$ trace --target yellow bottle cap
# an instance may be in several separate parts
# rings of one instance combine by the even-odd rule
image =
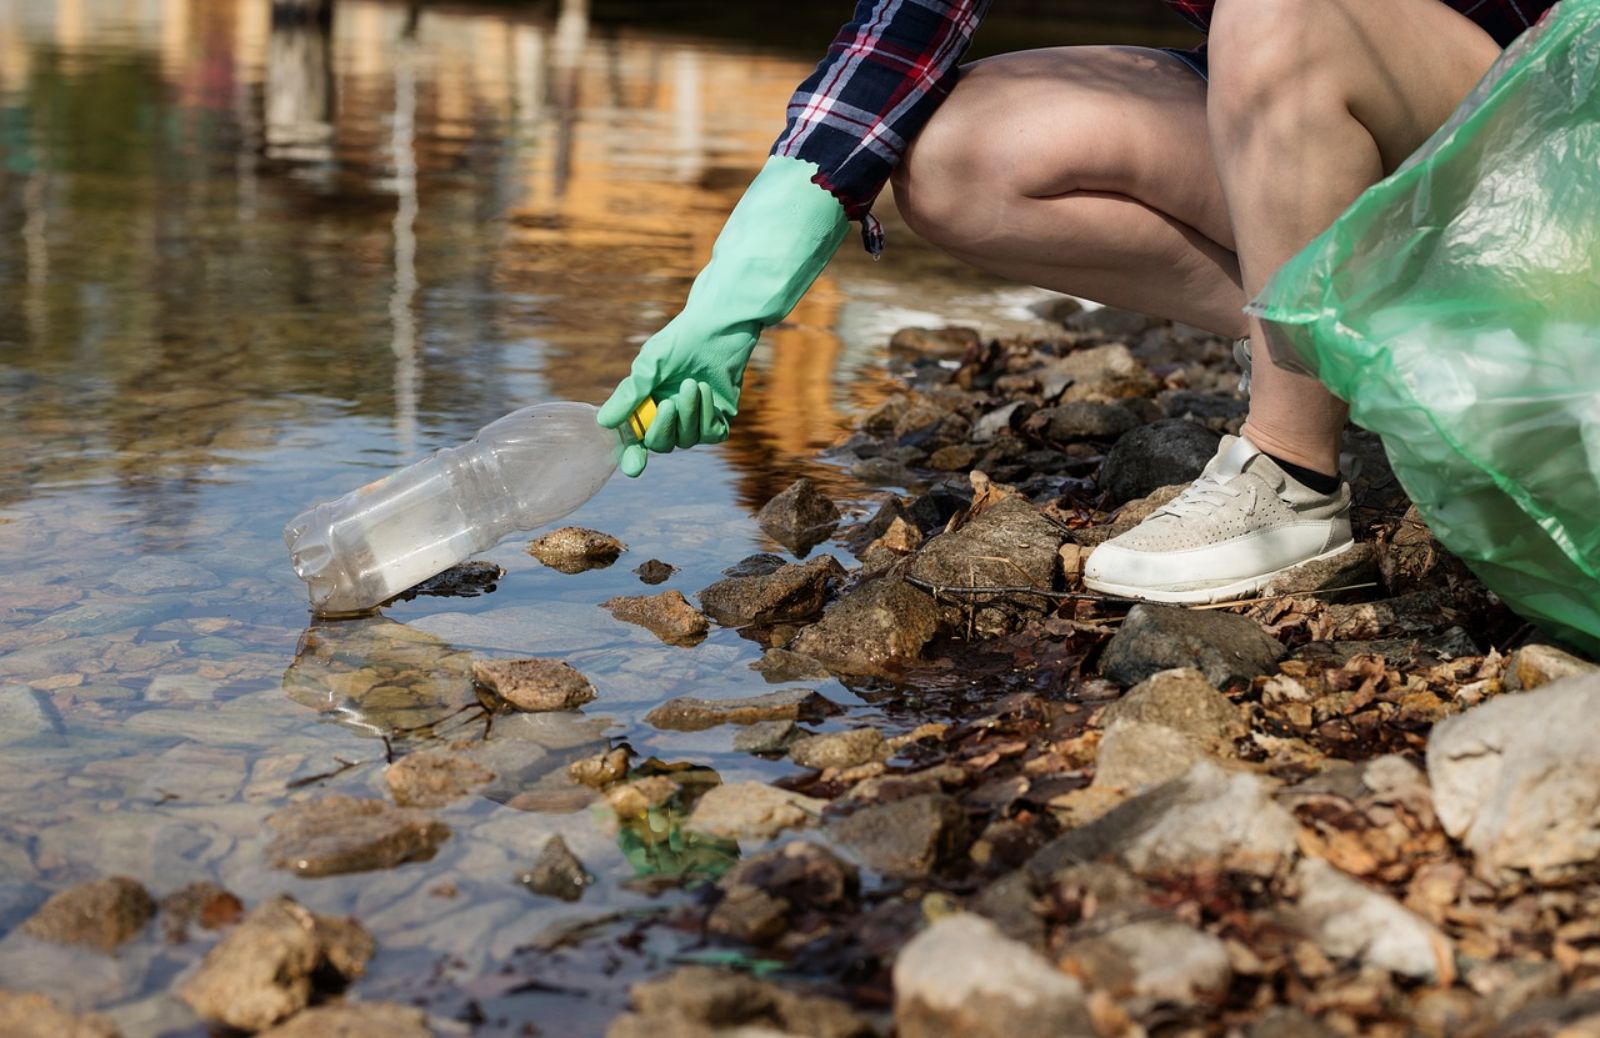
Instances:
[[[642,440],[649,427],[655,418],[657,409],[656,405],[652,399],[647,398],[632,414],[629,419],[629,426],[636,439]]]

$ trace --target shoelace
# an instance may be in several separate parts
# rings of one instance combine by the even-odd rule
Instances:
[[[1165,514],[1180,518],[1201,517],[1209,515],[1217,509],[1248,494],[1250,498],[1246,512],[1253,512],[1255,506],[1256,490],[1253,486],[1247,491],[1221,482],[1208,475],[1203,475],[1186,490],[1161,510],[1159,514]]]

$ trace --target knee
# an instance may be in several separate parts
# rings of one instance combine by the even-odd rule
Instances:
[[[1013,125],[1017,112],[1025,109],[1013,78],[979,64],[967,67],[956,87],[913,141],[891,178],[897,207],[910,229],[934,245],[958,250],[987,232],[991,212],[1015,198],[1027,197],[1033,189],[1026,148],[1019,148],[1019,128]]]
[[[1208,114],[1214,126],[1224,130],[1241,122],[1260,123],[1264,115],[1285,104],[1302,106],[1323,88],[1317,38],[1331,27],[1317,24],[1339,6],[1338,0],[1217,0],[1207,46],[1211,56],[1211,78],[1208,93]]]

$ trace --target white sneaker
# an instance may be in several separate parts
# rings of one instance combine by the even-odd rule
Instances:
[[[1172,604],[1206,604],[1246,597],[1260,590],[1276,575],[1299,564],[1335,556],[1353,546],[1349,517],[1350,491],[1346,482],[1333,494],[1319,494],[1289,477],[1279,465],[1242,437],[1227,436],[1201,476],[1177,498],[1128,531],[1093,549],[1084,569],[1084,586],[1094,591],[1125,598]]]

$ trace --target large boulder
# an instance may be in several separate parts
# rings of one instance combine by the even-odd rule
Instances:
[[[977,915],[960,913],[939,919],[901,949],[893,970],[896,1034],[902,1038],[1088,1038],[1095,1035],[1081,985],[1028,946],[1003,935],[991,922]]]
[[[1100,474],[1100,487],[1115,504],[1143,497],[1163,487],[1190,482],[1196,478],[1215,455],[1221,440],[1219,435],[1196,423],[1183,419],[1167,419],[1134,429],[1121,437],[1108,453]]]
[[[862,584],[831,606],[818,623],[802,631],[788,647],[793,653],[812,658],[835,673],[856,676],[887,676],[918,660],[939,629],[939,610],[931,596],[903,581],[887,576]]]
[[[1271,673],[1286,649],[1254,620],[1246,616],[1212,610],[1193,610],[1173,606],[1142,604],[1132,608],[1101,656],[1100,669],[1103,676],[1122,685],[1137,685],[1162,671],[1177,668],[1196,668],[1214,687],[1248,683],[1256,676]]]
[[[770,572],[727,577],[705,588],[697,595],[705,613],[719,624],[735,627],[806,621],[814,617],[823,610],[832,587],[846,575],[836,558],[824,555],[803,564],[783,565]]]
[[[1477,869],[1486,878],[1508,878],[1523,872],[1542,882],[1559,881],[1595,871],[1600,862],[1600,733],[1600,675],[1566,678],[1534,691],[1499,697],[1436,725],[1429,739],[1427,761],[1436,812],[1443,829],[1473,853]]]

